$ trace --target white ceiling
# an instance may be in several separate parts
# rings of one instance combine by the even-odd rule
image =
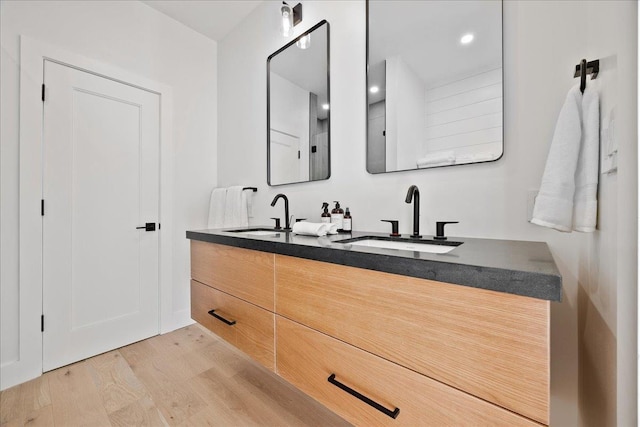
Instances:
[[[481,0],[443,1],[428,1],[402,0],[388,1],[379,0],[370,2],[369,17],[369,83],[384,88],[384,59],[399,55],[405,62],[422,80],[427,88],[437,86],[461,78],[502,66],[502,2]],[[467,33],[473,33],[476,37],[471,44],[464,46],[460,44],[460,37]],[[385,97],[382,89],[377,96],[370,96],[370,104]]]
[[[262,0],[150,0],[143,0],[144,3],[190,28],[216,41],[222,40],[227,34],[243,20],[257,7],[265,1]]]

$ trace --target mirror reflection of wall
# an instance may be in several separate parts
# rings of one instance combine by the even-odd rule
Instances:
[[[277,185],[326,179],[330,176],[330,138],[329,67],[329,23],[323,21],[298,38],[270,56],[267,61],[268,67],[268,181],[269,185]]]
[[[502,16],[502,2],[493,0],[421,1],[376,0],[367,2],[368,71],[367,76],[367,99],[368,121],[367,144],[367,170],[371,173],[379,173],[491,161],[501,158],[503,151]]]

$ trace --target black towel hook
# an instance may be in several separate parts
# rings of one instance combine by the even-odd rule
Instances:
[[[582,59],[580,65],[580,90],[583,94],[586,87],[587,64],[587,63],[586,59]]]
[[[591,74],[591,78],[592,80],[596,78],[599,72],[599,60],[596,60],[587,62],[586,59],[582,59],[580,64],[576,65],[575,70],[574,77],[580,77],[580,89],[583,94],[586,87],[586,78],[587,74]]]

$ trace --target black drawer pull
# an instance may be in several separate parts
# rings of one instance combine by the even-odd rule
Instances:
[[[328,378],[328,381],[332,384],[345,391],[355,397],[359,399],[383,413],[391,418],[396,419],[399,413],[400,409],[396,408],[392,411],[388,409],[367,397],[343,384],[336,380],[335,379],[335,374],[331,374]]]
[[[228,320],[219,315],[215,313],[215,310],[211,310],[207,312],[210,315],[221,321],[230,326],[231,326],[237,323],[236,322],[235,320]]]

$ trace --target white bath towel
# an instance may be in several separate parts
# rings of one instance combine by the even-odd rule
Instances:
[[[417,167],[419,168],[439,166],[450,165],[454,164],[456,160],[455,151],[449,150],[445,151],[427,154],[424,157],[417,160]]]
[[[300,221],[295,223],[292,228],[292,232],[295,234],[307,235],[320,237],[329,234],[337,234],[337,224],[325,223],[313,223],[304,221]]]
[[[243,195],[243,186],[233,186],[228,188],[227,188],[225,201],[224,216],[224,228],[249,226],[248,220],[247,199],[246,195]]]
[[[225,203],[226,195],[226,188],[214,188],[211,194],[210,201],[208,220],[208,228],[212,229],[215,228],[223,228],[224,224]]]
[[[581,232],[592,232],[596,230],[597,214],[597,197],[599,158],[599,138],[600,130],[599,126],[600,118],[598,90],[586,86],[582,100],[582,140],[575,178],[576,183],[573,212],[573,230]]]
[[[597,207],[596,196],[598,174],[599,104],[597,90],[586,87],[584,97],[577,86],[573,86],[568,94],[559,116],[549,152],[538,196],[536,198],[531,223],[566,232],[577,231],[594,231]]]

